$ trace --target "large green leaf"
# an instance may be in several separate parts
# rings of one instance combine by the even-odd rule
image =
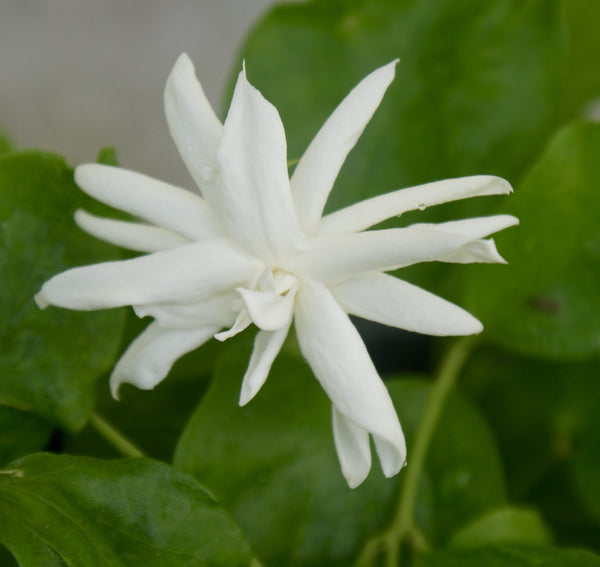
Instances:
[[[298,158],[334,107],[364,75],[399,56],[397,75],[382,104],[342,172],[329,203],[329,210],[395,188],[442,178],[481,173],[497,173],[513,180],[519,177],[540,148],[552,127],[566,41],[559,0],[337,0],[315,0],[301,4],[276,6],[257,26],[242,49],[250,80],[278,107],[288,134],[290,158]]]
[[[266,385],[251,403],[240,409],[237,404],[241,380],[248,362],[248,349],[228,352],[210,388],[183,435],[176,453],[175,465],[196,477],[214,493],[241,526],[255,552],[266,565],[281,567],[288,565],[327,565],[332,567],[349,565],[366,539],[386,526],[397,499],[398,479],[385,480],[376,465],[365,483],[350,491],[342,477],[333,446],[330,403],[305,364],[294,356],[280,355],[272,369]],[[504,502],[503,477],[493,440],[484,422],[466,401],[452,397],[432,444],[418,503],[419,523],[429,538],[441,541],[467,521]],[[409,443],[409,464],[412,437],[429,390],[424,380],[396,380],[388,383]]]
[[[520,217],[520,226],[497,236],[499,248],[509,262],[509,266],[477,266],[470,270],[467,285],[468,308],[486,324],[486,336],[509,349],[537,356],[557,358],[584,358],[600,353],[600,318],[592,314],[600,313],[600,190],[600,124],[576,123],[560,131],[553,140],[545,153],[502,210]]]
[[[34,414],[60,427],[75,430],[83,425],[94,403],[94,380],[113,363],[121,336],[122,314],[119,310],[90,313],[78,313],[67,310],[52,308],[42,311],[34,304],[33,296],[46,279],[68,268],[115,258],[115,249],[83,234],[72,221],[75,208],[87,205],[88,201],[73,181],[73,172],[59,156],[34,152],[11,153],[0,159],[0,271],[3,275],[3,284],[0,288],[0,377],[0,404]]]
[[[597,509],[594,499],[598,485],[599,463],[592,458],[600,429],[596,411],[600,403],[600,382],[598,378],[598,361],[572,362],[547,361],[508,353],[495,348],[487,347],[476,350],[468,362],[461,378],[461,384],[480,405],[495,431],[506,465],[509,493],[512,499],[527,503],[541,509],[561,543],[573,545],[599,546],[600,528],[584,511]],[[585,472],[579,482],[573,483],[573,468],[584,464]]]
[[[0,471],[0,515],[3,519],[0,540],[17,558],[21,567],[80,566],[109,567],[162,567],[247,566],[250,561],[248,549],[237,527],[207,492],[192,479],[163,464],[143,459],[105,461],[62,455],[36,454],[12,463],[9,469]]]
[[[600,558],[586,551],[568,550],[546,547],[534,547],[511,545],[503,545],[499,546],[489,546],[477,549],[462,551],[444,551],[422,556],[415,562],[415,567],[552,567],[600,567]]]

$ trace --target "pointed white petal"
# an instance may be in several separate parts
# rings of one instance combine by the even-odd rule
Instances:
[[[330,191],[347,155],[354,146],[379,105],[395,73],[396,60],[376,70],[363,79],[345,98],[327,120],[315,137],[296,166],[291,182],[295,209],[302,227],[307,234],[314,234]]]
[[[230,291],[212,296],[202,301],[190,303],[156,303],[137,305],[132,305],[136,315],[141,318],[148,316],[153,317],[161,327],[188,329],[207,325],[220,324],[224,327],[231,326],[243,305],[236,291]]]
[[[275,331],[259,331],[255,339],[252,353],[247,370],[244,377],[241,389],[239,405],[242,406],[248,403],[258,392],[266,380],[273,362],[280,350],[290,329],[291,320],[287,325]]]
[[[285,259],[290,251],[303,248],[305,239],[300,230],[293,207],[287,170],[286,141],[282,123],[276,109],[247,81],[244,69],[239,75],[231,105],[225,122],[217,157],[223,183],[221,198],[227,227],[237,242],[268,262],[279,259]]]
[[[118,400],[118,391],[121,383],[130,383],[141,389],[152,389],[165,378],[175,361],[185,354],[197,348],[211,338],[218,328],[208,327],[184,330],[162,328],[155,322],[149,326],[134,340],[120,359],[114,369],[110,378],[110,386],[113,397]]]
[[[77,310],[90,310],[148,303],[198,301],[246,283],[256,278],[259,268],[251,258],[224,239],[195,243],[129,260],[110,262],[71,269],[52,278],[43,285],[37,297],[42,304],[50,304]]]
[[[434,224],[424,223],[411,225],[415,227],[432,227],[438,230],[450,233],[468,236],[474,239],[481,239],[506,228],[519,225],[519,219],[511,215],[494,215],[492,216],[471,218]]]
[[[420,209],[456,200],[479,196],[508,194],[513,191],[511,185],[504,179],[492,176],[473,176],[439,181],[395,191],[366,200],[335,212],[323,218],[319,224],[318,233],[322,235],[338,234],[362,231],[393,216],[399,216],[408,211]]]
[[[377,437],[379,443],[388,443],[388,449],[396,454],[395,462],[399,469],[404,462],[406,453],[404,438],[394,407],[386,388],[378,375],[361,338],[349,319],[324,285],[310,280],[303,280],[297,294],[295,322],[300,348],[317,378],[339,412],[355,424]]]
[[[406,449],[402,452],[398,451],[395,445],[391,443],[386,439],[377,435],[373,435],[373,438],[377,454],[379,458],[383,473],[388,478],[392,477],[398,473],[406,464]]]
[[[222,130],[222,126],[206,97],[201,85],[196,78],[193,64],[185,52],[177,60],[167,82],[164,94],[165,113],[171,135],[188,170],[206,199],[217,212],[219,203],[218,192],[218,174],[216,168],[216,152]]]
[[[405,228],[368,231],[364,232],[313,238],[308,251],[293,262],[290,268],[297,273],[301,273],[320,281],[331,282],[339,282],[351,277],[368,272],[377,271],[387,271],[427,261],[461,262],[496,262],[503,261],[496,251],[492,241],[478,240],[493,232],[517,223],[517,219],[508,215],[477,218],[438,224],[416,224]]]
[[[509,215],[496,215],[487,217],[480,217],[455,221],[451,221],[434,225],[423,224],[414,226],[434,226],[439,230],[449,233],[471,237],[476,240],[467,243],[453,251],[440,257],[439,261],[457,263],[507,263],[497,250],[494,239],[482,239],[486,236],[512,226],[518,225],[519,221],[516,217]]]
[[[75,221],[80,228],[95,237],[120,247],[139,252],[154,252],[168,249],[191,243],[189,240],[169,230],[139,223],[123,221],[96,216],[80,209],[75,212]]]
[[[390,326],[430,335],[440,336],[476,334],[483,330],[481,323],[465,310],[427,291],[394,277],[379,273],[370,273],[350,279],[331,287],[332,294],[346,312],[363,318]]]
[[[428,228],[409,228],[368,231],[361,233],[319,238],[313,239],[309,250],[292,264],[292,270],[320,281],[331,283],[340,282],[351,277],[373,271],[387,271],[426,261],[436,261],[472,241],[470,237],[447,233]]]
[[[343,474],[350,488],[354,488],[360,485],[367,477],[371,467],[371,455],[368,432],[354,423],[336,410],[335,405],[332,405],[332,420],[335,445]]]
[[[261,329],[267,331],[274,331],[283,327],[289,324],[292,318],[296,288],[289,290],[286,295],[281,295],[277,293],[239,288],[237,289],[243,301],[249,316],[254,324]]]
[[[493,239],[481,239],[469,242],[456,250],[440,257],[439,261],[451,263],[459,263],[463,264],[472,263],[500,263],[507,264],[506,260],[499,254]]]
[[[75,180],[82,190],[99,201],[138,217],[158,226],[171,230],[193,240],[200,240],[216,237],[223,234],[223,230],[205,201],[198,195],[186,190],[129,170],[98,164],[84,164],[75,168]]]

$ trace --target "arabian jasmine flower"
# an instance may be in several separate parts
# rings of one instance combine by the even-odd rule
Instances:
[[[384,272],[421,262],[503,262],[488,235],[517,223],[514,217],[504,215],[383,230],[365,230],[386,219],[411,210],[468,197],[510,193],[511,185],[498,177],[478,176],[435,182],[387,193],[324,216],[323,209],[341,166],[379,104],[394,75],[396,61],[379,68],[362,80],[339,105],[312,141],[289,179],[284,129],[277,111],[247,80],[245,70],[240,73],[227,117],[222,125],[208,103],[186,54],[178,58],[165,89],[165,111],[171,134],[199,190],[191,192],[125,169],[93,164],[76,167],[75,180],[87,194],[140,220],[130,222],[101,218],[79,210],[74,219],[82,229],[103,240],[145,254],[136,258],[71,269],[45,282],[35,299],[42,308],[50,304],[77,310],[92,310],[131,305],[139,317],[151,316],[155,319],[124,353],[109,379],[114,397],[124,381],[148,390],[163,380],[176,359],[214,337],[223,341],[253,324],[259,328],[249,366],[241,384],[240,404],[247,404],[260,389],[294,321],[301,351],[332,403],[335,444],[343,472],[351,488],[361,484],[371,467],[370,433],[386,477],[395,475],[405,463],[405,441],[393,404],[348,313],[392,326],[433,335],[466,335],[481,332],[482,324],[461,308]]]

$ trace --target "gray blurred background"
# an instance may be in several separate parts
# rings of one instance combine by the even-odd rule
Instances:
[[[189,187],[191,182],[173,146],[165,123],[162,105],[162,93],[166,79],[177,56],[186,50],[195,63],[197,74],[218,114],[223,118],[222,97],[223,89],[247,30],[277,1],[266,0],[0,0],[0,131],[5,131],[19,148],[39,148],[62,153],[71,165],[93,160],[101,146],[115,145],[121,165],[162,179]]]

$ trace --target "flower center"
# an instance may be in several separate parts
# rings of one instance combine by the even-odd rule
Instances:
[[[219,333],[215,337],[219,340],[225,340],[239,333],[253,323],[263,331],[275,331],[290,325],[293,317],[295,297],[299,284],[298,278],[290,273],[280,270],[274,271],[267,267],[252,287],[240,287],[235,289],[239,293],[243,304],[234,324],[229,330]]]

